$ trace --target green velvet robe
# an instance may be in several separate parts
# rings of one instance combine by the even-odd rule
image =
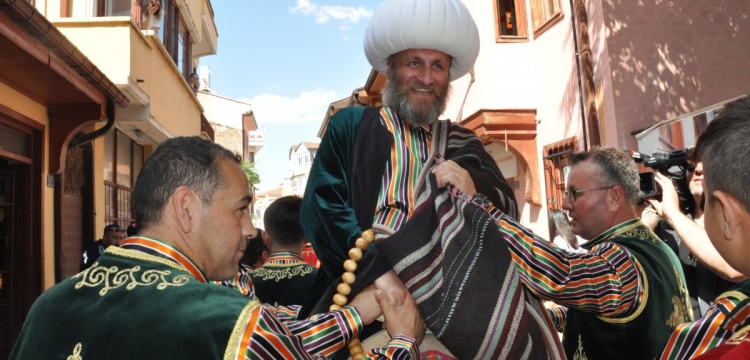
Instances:
[[[589,359],[653,359],[660,354],[677,325],[691,320],[688,296],[684,276],[679,261],[672,250],[642,223],[639,221],[620,228],[616,227],[583,246],[589,248],[603,241],[613,242],[628,249],[640,265],[646,295],[635,312],[628,316],[620,318],[608,318],[570,308],[567,314],[563,337],[563,346],[568,359],[574,360]]]
[[[231,289],[201,282],[183,268],[176,267],[169,261],[137,251],[113,248],[102,254],[95,266],[61,282],[43,293],[32,306],[10,358],[19,359],[223,359],[228,347],[235,348],[239,339],[231,340],[237,320],[251,312],[242,310],[258,304]],[[185,301],[185,299],[200,299],[200,301]]]

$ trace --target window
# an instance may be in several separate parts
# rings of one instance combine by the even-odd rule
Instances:
[[[696,139],[704,132],[707,127],[708,122],[708,118],[707,113],[703,113],[693,116],[693,120],[694,136]]]
[[[132,12],[133,9],[138,8],[138,6],[132,6],[134,2],[136,5],[139,0],[96,0],[97,12],[96,10],[97,16],[131,16],[131,14],[134,16],[134,18],[140,19],[140,17],[136,17]],[[140,24],[140,21],[136,21],[137,24]]]
[[[186,81],[188,80],[192,69],[190,64],[192,60],[192,41],[179,9],[174,3],[174,0],[162,0],[163,10],[163,28],[161,32],[163,44],[180,71]]]
[[[571,155],[576,151],[575,138],[569,138],[544,147],[543,151],[544,157],[545,182],[547,191],[547,200],[548,210],[557,209],[561,209],[566,183],[566,177]]]
[[[134,219],[131,206],[132,189],[143,162],[143,147],[118,130],[107,132],[104,138],[104,174],[105,196],[105,223],[116,223],[125,228]]]
[[[494,0],[495,23],[496,33],[496,42],[526,41],[527,33],[525,2],[524,0]]]
[[[684,139],[682,121],[677,121],[667,125],[665,125],[659,128],[659,148],[665,151],[669,151],[677,149],[681,149],[685,148],[685,144]]]
[[[560,0],[531,0],[532,19],[532,23],[534,31],[534,35],[537,36],[550,27],[562,18],[562,14],[560,4]]]

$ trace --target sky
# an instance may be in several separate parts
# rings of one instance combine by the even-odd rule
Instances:
[[[219,95],[248,102],[252,105],[257,122],[264,134],[265,145],[256,155],[256,168],[262,181],[256,187],[262,192],[279,186],[290,171],[288,157],[290,148],[304,141],[318,141],[317,134],[330,103],[349,96],[353,90],[364,85],[371,70],[363,51],[364,31],[371,17],[383,1],[335,0],[212,0],[214,18],[218,32],[217,54],[200,58],[200,68],[208,67],[210,72],[210,89]]]

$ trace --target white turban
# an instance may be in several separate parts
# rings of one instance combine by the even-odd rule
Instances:
[[[461,0],[388,0],[373,16],[366,29],[364,42],[365,54],[372,67],[381,73],[386,74],[388,56],[409,49],[427,49],[440,51],[452,57],[450,76],[451,81],[461,77],[471,70],[479,53],[479,33],[470,13]]]

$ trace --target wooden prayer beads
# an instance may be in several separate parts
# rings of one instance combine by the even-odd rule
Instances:
[[[342,281],[337,287],[337,294],[334,295],[333,300],[334,304],[329,307],[330,311],[338,310],[348,302],[347,296],[351,293],[351,286],[354,282],[356,278],[354,273],[357,268],[357,262],[362,258],[363,253],[372,242],[376,239],[373,230],[365,230],[360,237],[355,242],[355,247],[349,250],[349,259],[345,260],[343,266],[345,271],[342,277]],[[364,350],[358,338],[353,338],[348,345],[350,355],[353,360],[361,360],[365,358]]]

